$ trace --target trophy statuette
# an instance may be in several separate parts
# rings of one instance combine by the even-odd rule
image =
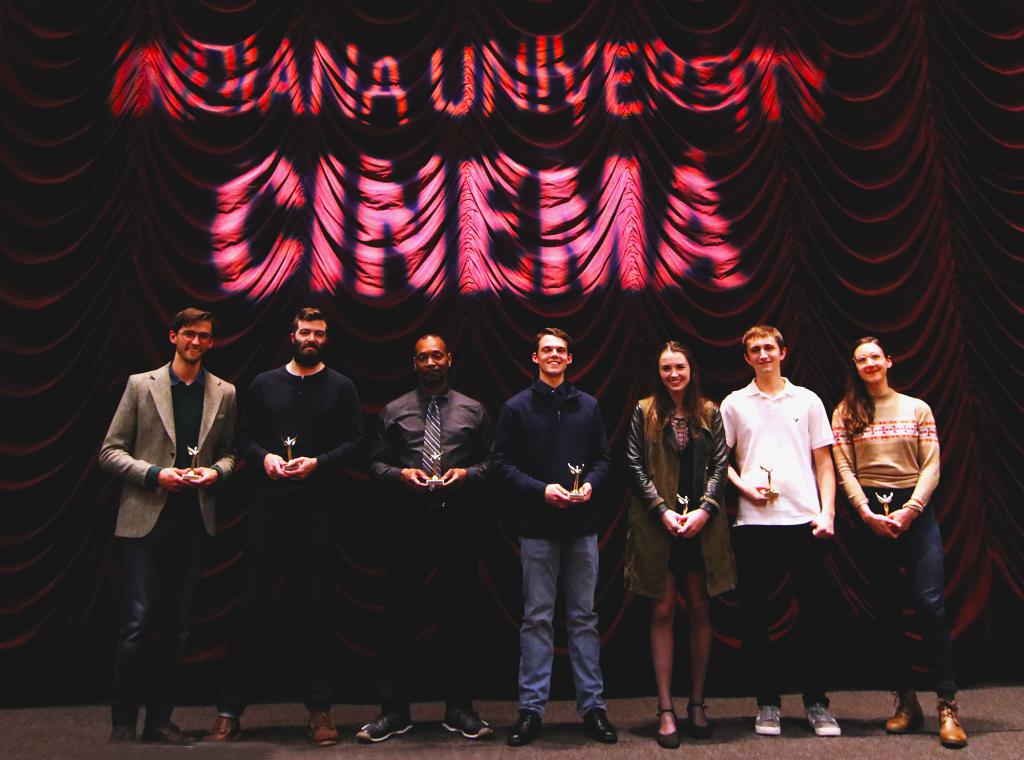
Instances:
[[[430,476],[426,481],[427,486],[431,488],[444,485],[444,481],[441,472],[441,462],[444,455],[444,451],[439,449],[432,453],[427,455],[431,468]]]
[[[879,493],[875,493],[875,498],[882,506],[885,516],[889,516],[892,501],[895,493],[891,492],[885,496]]]
[[[688,514],[689,508],[689,497],[677,494],[677,505],[682,509],[677,509],[678,513],[684,516]]]
[[[184,480],[193,481],[200,480],[202,476],[197,472],[198,464],[198,458],[199,446],[187,446],[187,452],[192,457],[190,466],[186,472],[181,476]]]
[[[573,487],[569,493],[569,499],[573,501],[583,501],[586,497],[582,492],[579,480],[584,467],[583,463],[575,466],[570,463],[567,464],[569,471],[574,477]]]
[[[774,487],[772,477],[773,469],[760,464],[759,468],[767,474],[767,488],[762,491],[764,498],[769,502],[776,500],[780,494]]]
[[[292,447],[296,445],[297,441],[297,437],[291,436],[293,437],[285,437],[283,442],[286,448],[286,460],[284,466],[284,470],[294,470],[298,465],[293,462],[293,451]]]

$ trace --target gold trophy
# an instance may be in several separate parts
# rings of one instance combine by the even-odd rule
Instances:
[[[199,446],[194,447],[190,446],[187,446],[187,452],[192,457],[189,469],[181,476],[184,480],[193,481],[201,480],[202,476],[197,472],[198,466],[198,460]]]
[[[878,493],[874,494],[876,499],[882,506],[885,516],[889,516],[890,512],[890,506],[894,497],[894,493],[890,492],[888,495],[883,495]]]
[[[443,450],[438,449],[433,453],[427,455],[431,468],[431,472],[430,476],[426,481],[427,486],[431,488],[444,485],[444,481],[441,472],[441,462],[444,454]]]
[[[586,497],[581,491],[579,480],[584,467],[583,463],[575,466],[568,462],[568,468],[570,472],[574,477],[573,487],[569,493],[569,499],[573,501],[583,501]]]
[[[760,464],[760,469],[767,474],[767,488],[763,492],[765,499],[769,502],[776,500],[780,494],[774,487],[772,477],[773,469]]]
[[[286,461],[284,465],[284,470],[294,470],[298,465],[293,463],[293,446],[295,446],[297,442],[297,437],[284,437],[284,444],[286,448]]]
[[[677,510],[680,514],[684,516],[688,514],[689,506],[689,500],[688,496],[682,496],[677,494],[677,505],[682,508]]]

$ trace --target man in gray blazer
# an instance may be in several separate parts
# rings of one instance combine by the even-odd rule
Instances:
[[[235,386],[202,369],[202,357],[213,344],[214,317],[208,312],[190,307],[176,314],[168,335],[175,352],[170,364],[130,377],[99,453],[100,467],[124,481],[115,531],[123,550],[123,590],[115,660],[111,742],[134,741],[141,702],[147,702],[143,741],[167,744],[190,744],[192,739],[171,722],[173,687],[189,632],[189,615],[206,534],[215,534],[213,486],[229,476],[234,466]]]

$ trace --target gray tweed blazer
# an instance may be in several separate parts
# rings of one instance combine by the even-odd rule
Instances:
[[[167,500],[168,492],[158,488],[154,490],[145,488],[145,476],[151,466],[170,467],[174,465],[176,445],[170,378],[167,364],[154,370],[130,376],[99,453],[99,463],[103,469],[124,481],[115,530],[115,536],[134,538],[143,537],[152,530]],[[205,380],[203,412],[200,426],[198,464],[204,467],[220,466],[223,478],[230,476],[235,464],[236,391],[232,384],[207,372]],[[200,510],[208,535],[215,535],[215,495],[209,488],[198,491]]]

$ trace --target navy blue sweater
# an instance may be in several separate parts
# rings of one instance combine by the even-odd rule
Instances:
[[[565,382],[555,390],[537,378],[531,387],[515,395],[504,404],[498,420],[491,458],[491,474],[498,484],[509,491],[515,513],[518,532],[522,536],[537,538],[555,538],[590,535],[597,532],[597,512],[594,501],[600,496],[609,470],[610,456],[602,417],[596,399]],[[571,490],[574,477],[567,469],[569,464],[585,466],[579,483],[590,482],[594,492],[590,501],[559,508],[544,501],[544,488],[551,483],[559,483]]]

